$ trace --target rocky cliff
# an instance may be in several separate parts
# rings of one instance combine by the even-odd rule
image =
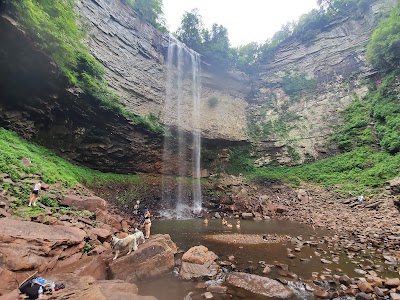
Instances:
[[[111,88],[115,90],[123,99],[125,107],[134,114],[145,115],[151,113],[160,117],[164,124],[176,125],[176,120],[165,119],[165,111],[166,85],[168,73],[167,66],[167,55],[169,40],[168,34],[162,34],[152,26],[142,21],[130,8],[119,1],[111,0],[81,0],[78,9],[89,35],[87,41],[92,54],[106,67],[106,78]],[[202,133],[205,138],[239,141],[247,139],[245,110],[247,105],[244,98],[249,90],[249,79],[242,74],[219,74],[207,72],[204,64],[201,76],[202,87],[201,92],[201,123]],[[191,77],[187,76],[183,82],[185,108],[183,113],[184,119],[182,123],[185,130],[190,131],[192,93],[191,88]],[[209,105],[208,99],[216,98],[215,105]]]
[[[284,164],[292,164],[329,155],[335,150],[326,142],[340,120],[340,111],[353,100],[354,95],[363,96],[368,91],[364,79],[372,76],[376,73],[366,64],[365,49],[383,6],[395,4],[396,0],[378,0],[365,18],[338,20],[306,44],[293,39],[281,45],[265,65],[259,66],[258,72],[250,77],[240,73],[209,72],[206,64],[202,64],[201,81],[201,125],[203,145],[210,148],[229,145],[255,139],[257,162],[261,165],[274,161]],[[101,170],[128,173],[139,172],[161,172],[163,137],[130,122],[116,113],[101,107],[99,103],[70,85],[47,55],[43,54],[25,32],[9,17],[1,16],[0,23],[0,126],[17,131],[22,136],[52,149],[73,161]],[[86,41],[92,54],[106,67],[106,79],[111,89],[121,96],[124,105],[129,111],[142,116],[151,114],[158,116],[163,123],[176,127],[177,119],[169,118],[164,110],[166,98],[168,35],[159,33],[155,28],[139,19],[133,11],[119,1],[109,0],[79,0],[77,10],[81,17],[81,24],[88,32]],[[191,79],[185,76],[183,83],[185,107],[183,111],[183,131],[191,131]],[[294,92],[288,84],[307,84],[307,88]]]
[[[382,11],[395,5],[396,1],[392,0],[379,0],[373,5],[367,15],[362,18],[356,19],[349,18],[337,20],[322,32],[305,44],[297,40],[292,40],[281,45],[274,54],[273,58],[260,68],[260,72],[252,79],[253,93],[248,110],[248,117],[260,128],[264,128],[264,132],[258,135],[258,145],[259,166],[274,161],[284,164],[299,163],[309,159],[320,158],[331,154],[335,149],[329,142],[329,138],[340,122],[340,112],[356,97],[363,97],[368,91],[366,79],[373,77],[377,73],[366,62],[366,47]]]

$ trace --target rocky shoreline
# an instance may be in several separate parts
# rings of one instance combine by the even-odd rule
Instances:
[[[131,299],[129,295],[136,295],[134,299],[157,299],[149,296],[140,296],[135,282],[139,279],[154,278],[176,270],[182,279],[199,281],[200,286],[184,299],[236,299],[245,297],[260,297],[267,300],[275,290],[274,299],[313,297],[327,299],[400,299],[400,281],[398,276],[386,277],[384,270],[388,270],[393,274],[398,273],[400,231],[399,214],[395,202],[398,196],[395,185],[380,195],[375,195],[371,201],[360,205],[355,198],[343,199],[319,186],[303,185],[301,189],[293,189],[281,183],[263,184],[249,184],[239,177],[226,177],[207,188],[220,192],[218,197],[208,197],[205,204],[208,216],[214,218],[227,217],[258,220],[269,218],[291,220],[330,230],[331,234],[322,240],[304,240],[300,237],[228,234],[216,235],[209,238],[245,244],[290,241],[292,246],[287,250],[287,258],[297,258],[304,247],[315,247],[315,256],[320,256],[320,262],[327,266],[322,272],[314,272],[310,278],[300,278],[289,269],[288,265],[278,262],[270,264],[260,261],[259,265],[263,268],[263,276],[253,274],[251,269],[243,271],[236,269],[234,256],[222,261],[205,247],[189,249],[180,260],[177,247],[168,235],[154,235],[136,251],[128,256],[124,255],[114,261],[109,241],[112,234],[124,237],[135,225],[136,220],[119,213],[119,209],[83,187],[67,192],[58,192],[60,204],[53,207],[40,203],[40,213],[24,218],[20,216],[29,208],[13,206],[14,200],[3,194],[0,203],[0,276],[0,299],[17,299],[15,288],[29,275],[38,270],[44,277],[49,276],[55,281],[61,281],[71,288],[51,294],[49,299],[111,299],[116,292],[120,299]],[[357,276],[350,277],[341,270],[330,268],[337,258],[343,254],[359,265],[354,271]],[[272,271],[280,275],[276,280],[266,277]],[[57,187],[44,185],[45,189],[54,191]],[[259,288],[264,285],[272,287],[266,290]],[[321,242],[325,245],[324,250],[318,246]],[[152,211],[157,215],[156,206]]]

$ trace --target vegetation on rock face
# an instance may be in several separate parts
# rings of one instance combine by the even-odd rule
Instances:
[[[298,71],[286,71],[282,79],[282,88],[287,95],[291,97],[293,97],[299,95],[304,92],[308,92],[315,91],[317,87],[317,84],[315,80],[311,79],[307,79],[307,75]]]
[[[51,55],[57,65],[71,83],[80,87],[87,94],[99,100],[102,104],[104,108],[113,110],[138,124],[142,124],[149,130],[154,132],[163,133],[167,132],[153,116],[146,117],[138,116],[129,112],[121,105],[119,96],[109,89],[104,78],[105,71],[103,66],[90,54],[89,50],[82,42],[85,34],[79,25],[79,20],[74,10],[76,4],[76,0],[23,0],[17,1],[3,0],[2,5],[2,9],[6,9],[12,11],[20,22],[27,28],[32,36],[34,36],[42,50]]]
[[[120,0],[124,3],[132,7],[132,9],[136,11],[143,19],[149,22],[163,32],[166,31],[165,25],[165,21],[163,18],[163,5],[162,0]]]
[[[25,185],[17,186],[13,186],[6,182],[0,182],[0,189],[7,191],[19,198],[28,198],[31,187],[31,180],[35,178],[40,179],[49,184],[53,184],[58,183],[66,188],[70,188],[79,183],[85,182],[90,185],[95,182],[99,183],[113,181],[135,181],[139,180],[139,176],[133,175],[121,175],[104,173],[83,167],[79,167],[57,156],[51,151],[39,146],[30,143],[20,138],[14,133],[0,128],[0,172],[8,175],[13,182],[20,181],[25,182]],[[20,159],[27,158],[31,161],[31,165],[25,165]]]
[[[297,186],[301,181],[313,182],[332,187],[346,195],[354,195],[371,192],[375,189],[383,186],[387,180],[391,179],[400,173],[400,154],[392,155],[388,153],[376,151],[368,147],[361,147],[352,151],[330,158],[294,167],[279,167],[273,166],[261,168],[248,175],[249,179],[265,178],[280,179],[291,183]]]
[[[367,47],[367,57],[369,62],[377,68],[386,71],[394,70],[400,67],[399,52],[400,54],[400,2],[395,9],[391,11],[390,17],[381,21],[375,30]]]

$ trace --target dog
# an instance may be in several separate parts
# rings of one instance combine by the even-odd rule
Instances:
[[[112,236],[111,242],[111,246],[114,251],[115,249],[115,255],[113,259],[114,261],[119,256],[119,252],[124,249],[128,247],[128,251],[127,255],[129,255],[132,251],[136,251],[138,248],[139,243],[137,243],[141,240],[145,243],[145,240],[143,232],[137,229],[135,229],[135,233],[131,234],[126,237],[121,239],[115,236]]]

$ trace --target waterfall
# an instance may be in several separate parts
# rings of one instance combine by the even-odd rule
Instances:
[[[199,54],[195,52],[171,36],[169,42],[167,64],[166,97],[165,101],[163,119],[172,135],[164,138],[163,165],[163,174],[170,174],[178,175],[176,191],[168,190],[171,186],[171,178],[167,179],[166,175],[163,176],[163,188],[162,199],[164,204],[168,207],[175,207],[174,211],[165,211],[165,216],[169,217],[184,218],[201,211],[202,204],[201,183],[200,185],[201,173],[201,137],[200,114],[200,101],[201,85],[200,74],[201,70],[200,65],[200,58]],[[188,194],[189,180],[192,181],[191,188],[191,198]],[[187,177],[191,174],[191,180]],[[191,203],[190,207],[187,203]]]

